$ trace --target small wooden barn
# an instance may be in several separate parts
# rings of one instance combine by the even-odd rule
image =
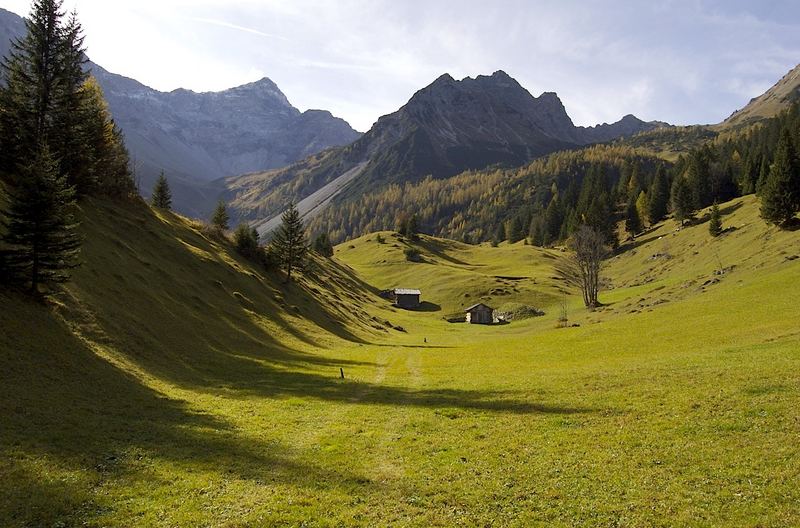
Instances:
[[[479,303],[469,307],[465,310],[466,314],[466,322],[473,324],[493,324],[493,317],[494,309],[483,303]]]
[[[416,289],[397,288],[393,290],[393,301],[398,307],[405,308],[416,308],[420,306],[421,291]]]

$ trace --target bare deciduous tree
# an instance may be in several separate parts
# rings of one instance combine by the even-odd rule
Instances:
[[[579,287],[582,292],[585,305],[591,309],[599,305],[598,298],[600,283],[600,275],[604,259],[608,254],[608,248],[602,234],[589,226],[582,225],[568,241],[568,246],[572,252],[567,258],[561,260],[556,266],[556,273],[569,285]]]

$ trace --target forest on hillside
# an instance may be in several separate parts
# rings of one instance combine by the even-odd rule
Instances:
[[[778,223],[788,222],[800,208],[800,191],[797,187],[800,145],[800,111],[796,105],[778,116],[755,125],[717,135],[694,128],[681,132],[646,133],[623,142],[555,153],[517,169],[493,169],[466,172],[447,179],[426,178],[419,182],[393,183],[380,190],[360,196],[358,200],[340,200],[311,220],[309,228],[313,233],[327,233],[334,242],[373,231],[395,229],[401,220],[413,216],[421,232],[471,243],[528,240],[535,245],[546,246],[565,240],[581,225],[588,225],[604,233],[611,246],[619,243],[615,227],[622,220],[631,236],[672,213],[679,221],[691,221],[696,210],[740,196],[757,192],[767,203],[785,200],[782,213],[771,215],[761,208],[766,220]],[[673,141],[695,145],[671,163],[652,152],[653,140],[663,147]],[[789,181],[783,184],[769,181],[778,179],[785,165]]]

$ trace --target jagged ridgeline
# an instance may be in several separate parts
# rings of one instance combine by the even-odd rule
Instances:
[[[406,104],[394,113],[381,117],[370,130],[351,145],[326,151],[282,169],[219,180],[220,191],[240,219],[254,222],[263,235],[271,229],[271,220],[277,218],[290,201],[298,202],[300,211],[308,220],[326,208],[373,199],[371,195],[384,193],[388,187],[420,184],[428,176],[437,179],[451,178],[465,171],[483,170],[489,167],[518,167],[550,153],[608,141],[664,126],[659,122],[644,122],[629,114],[615,123],[587,127],[575,126],[558,96],[550,91],[535,97],[505,72],[498,71],[491,75],[457,80],[446,74],[414,94]],[[348,237],[363,232],[343,229]]]
[[[781,131],[787,129],[796,142],[800,135],[799,113],[796,105],[774,118],[746,127],[720,133],[706,127],[667,128],[647,132],[611,144],[555,153],[516,169],[495,169],[465,172],[449,178],[437,179],[429,177],[419,181],[390,184],[379,191],[359,194],[356,199],[343,198],[311,220],[309,227],[313,233],[328,232],[333,240],[342,241],[351,235],[396,228],[397,218],[415,213],[421,230],[434,235],[470,242],[530,239],[535,245],[547,245],[564,239],[582,223],[594,225],[607,233],[610,242],[615,243],[615,223],[625,218],[626,203],[638,203],[637,213],[643,225],[661,220],[667,212],[674,212],[673,195],[676,180],[685,181],[689,191],[688,216],[698,209],[760,190],[767,178]]]

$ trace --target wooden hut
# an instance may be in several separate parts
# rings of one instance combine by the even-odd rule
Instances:
[[[473,324],[493,324],[493,315],[494,309],[487,305],[482,303],[479,303],[469,307],[465,310],[466,314],[466,322]]]
[[[401,308],[411,309],[419,307],[420,303],[421,291],[416,289],[397,288],[393,290],[393,300],[396,305]]]

